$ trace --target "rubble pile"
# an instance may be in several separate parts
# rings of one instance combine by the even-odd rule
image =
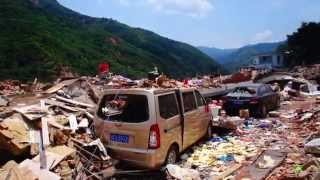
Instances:
[[[12,80],[7,80],[5,81],[0,81],[0,95],[6,95],[6,96],[10,95],[19,94],[23,94],[24,92],[20,85],[21,85],[21,82]]]
[[[247,71],[245,72],[240,72],[232,74],[230,77],[228,77],[225,79],[223,81],[224,84],[231,83],[237,83],[241,82],[250,81],[252,78],[252,74],[249,70],[247,73]]]
[[[319,84],[320,76],[320,65],[318,64],[314,64],[316,65],[304,66],[298,66],[294,68],[293,72],[297,73],[298,74],[302,77],[308,80],[314,80],[318,81]]]
[[[12,159],[22,156],[22,160],[1,161],[0,179],[6,179],[13,176],[17,179],[99,179],[110,177],[115,173],[115,161],[110,158],[100,138],[95,136],[94,127],[94,112],[100,97],[105,89],[148,88],[176,88],[191,87],[199,89],[211,89],[220,88],[223,83],[237,83],[251,80],[251,73],[242,72],[231,76],[219,77],[207,76],[181,81],[171,79],[164,75],[151,76],[147,79],[132,80],[122,76],[109,74],[102,77],[83,77],[57,81],[54,85],[41,84],[36,80],[29,84],[23,84],[18,81],[0,81],[0,150],[6,152]],[[212,115],[212,126],[219,126],[232,130],[230,134],[218,135],[214,134],[209,140],[200,143],[184,153],[181,157],[181,161],[174,165],[167,165],[168,179],[281,179],[304,179],[308,177],[319,180],[320,162],[317,157],[320,153],[320,99],[316,96],[317,92],[303,96],[299,93],[292,95],[293,87],[288,87],[281,90],[282,100],[280,109],[269,113],[269,117],[264,119],[257,119],[250,117],[248,110],[240,110],[240,116],[230,117],[226,115],[221,106],[222,101],[210,106]]]
[[[319,150],[320,145],[318,141],[320,136],[319,134],[320,128],[320,106],[315,106],[302,113],[300,108],[297,113],[295,113],[293,117],[288,117],[284,119],[288,124],[287,131],[283,133],[286,138],[288,147],[287,153],[287,157],[284,162],[282,166],[278,168],[270,175],[268,179],[308,179],[319,179],[320,166],[318,157],[319,153],[318,148]]]
[[[40,92],[41,94],[34,97],[32,101],[22,101],[23,103],[18,103],[12,102],[4,104],[1,110],[0,135],[0,139],[1,149],[7,152],[13,157],[26,157],[22,162],[18,162],[10,161],[5,164],[0,171],[0,177],[4,177],[13,176],[11,172],[14,171],[17,178],[26,176],[32,179],[84,179],[92,177],[98,179],[111,176],[113,173],[113,163],[102,143],[99,138],[95,136],[94,132],[93,115],[98,96],[94,84],[92,84],[85,78],[81,78],[63,81],[56,84],[47,90]],[[9,95],[19,88],[13,89],[7,82],[4,94]]]

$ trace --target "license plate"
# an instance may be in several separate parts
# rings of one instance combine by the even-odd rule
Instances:
[[[128,144],[129,140],[129,136],[127,135],[112,134],[110,136],[110,140],[114,142],[116,142]]]

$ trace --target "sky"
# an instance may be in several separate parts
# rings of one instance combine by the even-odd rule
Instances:
[[[285,40],[287,35],[295,31],[300,26],[303,21],[320,21],[320,0],[57,0],[64,6],[83,14],[95,17],[104,17],[114,19],[133,27],[138,27],[150,30],[162,36],[179,41],[185,42],[195,46],[204,46],[222,48],[238,48],[245,45],[263,42],[273,42]]]

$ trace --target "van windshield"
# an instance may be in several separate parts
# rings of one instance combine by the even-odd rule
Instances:
[[[148,101],[146,96],[144,95],[122,94],[114,95],[116,94],[110,94],[104,96],[99,106],[98,112],[98,116],[103,119],[107,121],[123,122],[130,123],[138,123],[147,121],[149,118],[149,114]]]

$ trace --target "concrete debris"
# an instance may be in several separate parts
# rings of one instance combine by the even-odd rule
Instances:
[[[113,165],[107,151],[104,147],[99,139],[91,132],[90,128],[93,122],[93,116],[91,111],[95,108],[97,100],[91,100],[90,91],[97,91],[96,84],[90,82],[92,80],[77,78],[63,81],[44,91],[40,91],[43,95],[40,99],[31,97],[27,100],[23,102],[23,97],[19,98],[19,102],[13,101],[12,105],[5,101],[4,106],[11,105],[8,107],[1,107],[0,118],[0,141],[1,149],[6,151],[12,158],[19,157],[27,157],[20,164],[16,164],[13,170],[17,176],[15,179],[22,177],[29,177],[25,172],[32,172],[29,179],[76,179],[77,176],[82,175],[80,179],[84,179],[97,172],[96,178],[102,178],[103,174],[97,173],[100,171],[108,172],[106,167],[112,167]],[[20,88],[22,84],[18,84],[15,90],[8,81],[0,85],[7,85],[1,89],[0,93],[6,96],[1,96],[0,103],[9,95],[17,95],[14,91]],[[90,158],[88,154],[83,155],[84,150],[93,155],[89,152],[96,152],[98,156],[94,161]],[[75,139],[85,144],[76,144],[70,139]],[[95,165],[93,169],[88,167],[97,162],[101,163]],[[7,175],[0,172],[0,177],[7,177]],[[87,84],[91,85],[89,91]],[[6,165],[2,169],[8,169]],[[38,84],[36,80],[34,84]],[[83,158],[79,158],[82,154]]]

